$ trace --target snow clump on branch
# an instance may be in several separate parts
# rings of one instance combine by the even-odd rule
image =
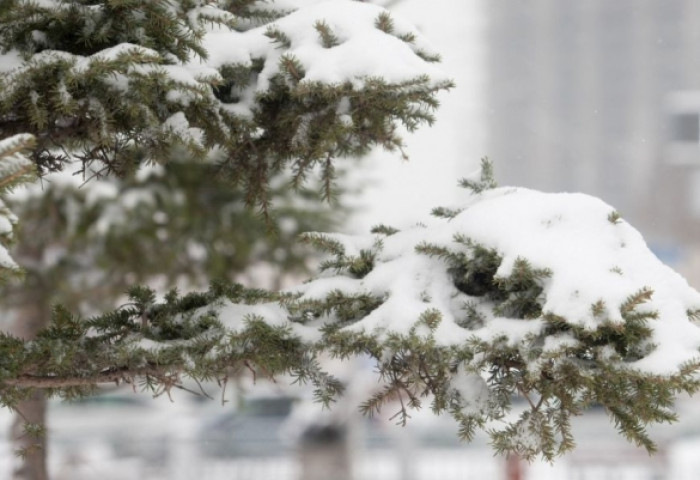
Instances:
[[[673,421],[673,391],[693,391],[698,387],[694,374],[699,365],[700,329],[695,321],[700,311],[700,295],[679,275],[659,261],[647,247],[641,235],[603,201],[584,194],[544,193],[523,188],[495,187],[488,162],[484,164],[481,179],[461,181],[471,192],[462,207],[434,209],[434,218],[401,231],[389,226],[377,226],[371,235],[306,234],[304,240],[332,254],[317,278],[291,291],[280,303],[251,306],[229,305],[220,310],[220,318],[235,330],[243,327],[246,311],[279,327],[286,326],[295,337],[333,355],[368,354],[376,359],[381,383],[379,391],[362,406],[368,412],[378,411],[385,403],[400,399],[403,422],[409,407],[420,407],[423,397],[430,397],[434,411],[448,410],[461,424],[461,437],[471,439],[477,427],[488,429],[497,451],[514,451],[528,458],[539,454],[549,459],[573,447],[568,418],[595,404],[604,405],[621,434],[652,451],[655,447],[644,431],[649,422]],[[528,407],[515,418],[508,415],[514,397],[524,398]],[[517,442],[518,433],[527,432],[536,442]]]

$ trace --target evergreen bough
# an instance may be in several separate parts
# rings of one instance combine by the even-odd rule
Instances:
[[[251,371],[266,378],[286,374],[314,385],[317,399],[329,405],[342,393],[345,386],[322,367],[319,357],[369,356],[375,360],[380,384],[360,408],[369,415],[387,407],[397,409],[397,420],[405,424],[412,410],[428,403],[434,412],[451,414],[460,424],[460,436],[467,441],[481,428],[489,434],[496,452],[515,452],[528,460],[538,455],[550,460],[574,447],[570,418],[597,404],[605,408],[622,436],[652,452],[656,447],[645,431],[649,424],[676,420],[672,407],[676,394],[698,389],[696,371],[700,365],[694,355],[664,371],[639,363],[664,346],[654,334],[664,321],[690,325],[693,310],[688,307],[683,319],[664,318],[654,306],[654,291],[646,286],[632,292],[615,307],[601,300],[589,304],[586,321],[548,311],[548,297],[560,272],[531,264],[526,258],[517,258],[507,274],[502,269],[507,253],[456,234],[449,245],[427,242],[415,233],[432,230],[420,225],[405,232],[382,226],[370,238],[311,233],[304,238],[331,254],[318,277],[301,287],[280,293],[246,288],[238,284],[216,283],[207,292],[182,294],[171,290],[161,302],[149,287],[132,287],[129,302],[111,313],[80,319],[63,308],[55,308],[51,325],[31,342],[4,335],[0,339],[0,378],[2,403],[11,406],[34,388],[67,398],[91,394],[97,384],[108,382],[139,384],[157,394],[168,391],[186,379],[224,382],[235,371]],[[429,269],[433,285],[416,295],[421,281],[407,283],[407,292],[396,291],[389,276],[394,262],[420,261],[402,272],[409,279]],[[464,215],[486,203],[518,192],[489,185],[470,196]],[[599,220],[613,228],[628,228],[622,221],[611,225],[604,211]],[[403,256],[394,256],[395,246],[403,243]],[[446,226],[460,221],[459,216],[442,220]],[[403,318],[387,317],[404,311]]]
[[[333,181],[332,158],[364,155],[376,144],[389,149],[402,148],[398,124],[412,130],[422,123],[432,123],[437,91],[451,87],[450,81],[430,78],[436,58],[417,45],[415,33],[386,24],[391,19],[380,7],[348,1],[303,8],[295,12],[281,11],[272,2],[223,0],[215,2],[191,0],[137,2],[130,0],[108,0],[103,2],[7,0],[0,5],[0,49],[9,68],[0,67],[0,136],[29,132],[38,137],[32,158],[42,171],[59,169],[78,158],[90,175],[127,174],[148,163],[165,163],[177,155],[215,163],[220,173],[244,191],[249,205],[268,206],[268,181],[276,173],[290,165],[298,182],[319,165],[327,186]],[[381,57],[383,42],[396,51],[397,41],[417,71],[413,76],[388,80],[366,69],[360,60],[391,65],[391,58]],[[355,22],[363,22],[380,44],[354,58],[343,58],[343,44],[354,38],[340,38],[333,30],[351,31]],[[323,74],[308,78],[307,70],[319,67],[297,57],[311,46],[329,52],[315,63],[345,61],[347,73],[328,82]],[[316,32],[317,41],[308,42],[306,31]],[[347,19],[346,9],[359,14]],[[329,18],[310,18],[316,12]]]
[[[29,158],[35,143],[35,138],[27,134],[18,134],[0,141],[0,198],[9,193],[13,188],[31,181],[35,179],[35,167]],[[14,239],[14,229],[17,218],[1,199],[0,201],[0,282],[4,282],[9,278],[15,276],[21,271],[7,251]]]
[[[647,424],[674,420],[673,399],[677,393],[697,391],[699,294],[659,264],[617,212],[589,197],[550,196],[521,189],[497,189],[488,162],[479,176],[461,182],[471,193],[463,206],[435,209],[439,223],[402,230],[380,225],[367,237],[309,234],[304,239],[330,254],[315,280],[287,292],[270,292],[217,281],[207,291],[183,294],[173,289],[160,300],[152,288],[131,286],[127,303],[112,311],[86,318],[63,306],[53,308],[51,324],[30,340],[0,333],[0,403],[11,408],[38,389],[69,399],[90,394],[101,382],[139,384],[159,395],[181,385],[184,379],[225,382],[233,372],[247,370],[270,378],[285,373],[314,386],[317,398],[328,406],[345,386],[324,369],[319,357],[369,356],[375,360],[380,384],[361,407],[368,414],[393,406],[401,423],[427,401],[436,413],[448,412],[460,423],[460,436],[470,440],[478,429],[486,429],[496,451],[550,459],[574,447],[569,418],[596,404],[604,407],[623,436],[651,451],[655,446],[646,433]],[[436,92],[450,86],[430,65],[438,58],[424,47],[418,35],[375,6],[345,0],[285,13],[271,3],[247,0],[196,1],[70,0],[11,0],[0,3],[0,183],[4,189],[25,178],[36,165],[41,173],[62,168],[77,160],[84,178],[114,174],[128,182],[148,163],[178,169],[174,161],[194,161],[242,192],[244,201],[269,213],[270,181],[286,170],[297,187],[311,171],[319,168],[325,195],[330,196],[337,158],[366,154],[373,145],[400,149],[399,124],[410,130],[431,121]],[[361,57],[340,57],[359,21],[368,27],[358,34],[381,45],[362,52],[376,65],[383,65],[383,45],[401,46],[402,60],[410,63],[416,75],[390,78],[394,72],[366,72]],[[576,239],[566,235],[571,217],[595,228],[588,242],[562,263],[561,255]],[[346,59],[349,71],[335,79],[304,55],[312,45],[319,59]],[[7,223],[2,240],[5,246],[13,221],[10,212],[1,210]],[[601,249],[594,239],[613,239]],[[538,238],[520,237],[522,227]],[[640,261],[646,270],[631,268]]]

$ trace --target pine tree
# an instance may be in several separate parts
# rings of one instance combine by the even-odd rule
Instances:
[[[302,267],[304,255],[288,241],[301,230],[331,226],[329,209],[319,207],[312,193],[301,189],[309,174],[320,173],[323,196],[330,201],[337,168],[332,162],[335,157],[362,155],[375,143],[388,148],[401,148],[396,122],[411,128],[431,119],[435,91],[449,86],[449,81],[432,81],[419,67],[413,76],[394,82],[355,73],[330,81],[304,72],[307,66],[294,55],[311,45],[323,49],[319,63],[342,58],[332,47],[353,48],[355,26],[334,9],[292,12],[264,2],[131,2],[43,2],[13,1],[0,4],[0,44],[4,53],[0,75],[0,134],[30,131],[38,138],[30,157],[41,173],[64,169],[77,172],[76,178],[44,178],[42,186],[15,203],[25,221],[25,234],[15,256],[28,270],[23,285],[5,290],[6,305],[15,309],[15,336],[31,340],[47,324],[55,301],[76,312],[113,308],[112,299],[133,284],[160,276],[168,287],[184,280],[191,287],[213,278],[227,279],[253,261],[265,259],[279,272]],[[26,459],[16,478],[44,478],[42,429],[44,398],[35,391],[27,400],[12,404],[20,411],[14,434]],[[383,10],[360,5],[369,34],[376,32],[388,44],[400,44],[413,62],[424,66],[433,59],[392,26]],[[310,43],[286,41],[284,37],[308,31],[315,35]],[[264,223],[242,205],[260,208],[266,219]],[[287,182],[297,189],[293,205],[288,208],[290,193]],[[330,25],[344,31],[345,39],[335,36]],[[90,183],[89,188],[77,188],[76,181]]]
[[[159,168],[143,170],[131,179],[100,179],[85,183],[82,176],[63,172],[45,176],[39,184],[8,199],[8,204],[23,221],[17,236],[18,249],[13,252],[14,259],[25,266],[21,281],[11,282],[2,289],[5,313],[15,317],[12,332],[23,338],[31,338],[50,322],[52,304],[85,314],[114,308],[129,285],[137,282],[158,283],[163,290],[180,285],[191,288],[206,286],[207,279],[234,280],[250,266],[265,263],[275,267],[269,275],[278,282],[284,275],[304,273],[309,249],[290,248],[291,240],[305,230],[331,227],[340,212],[334,207],[334,219],[330,215],[331,209],[309,191],[300,191],[293,206],[287,189],[272,189],[270,195],[281,207],[272,207],[268,221],[243,206],[243,196],[226,182],[213,177],[211,166],[187,161],[173,162]],[[43,394],[36,392],[30,399],[18,403],[13,433],[16,450],[22,454],[16,469],[16,478],[33,478],[45,476],[45,439],[43,426],[46,404]],[[40,435],[29,435],[28,429]]]
[[[249,369],[266,376],[289,374],[314,386],[318,401],[329,406],[345,387],[318,361],[321,355],[343,358],[363,354],[376,360],[382,388],[361,406],[368,415],[399,402],[397,418],[404,423],[410,409],[429,403],[433,411],[453,415],[465,440],[485,428],[497,451],[551,459],[574,447],[569,420],[593,405],[603,406],[622,435],[651,451],[656,448],[646,432],[647,424],[674,420],[674,395],[697,390],[700,295],[654,257],[638,234],[607,204],[582,194],[551,194],[497,186],[486,162],[480,174],[460,182],[467,192],[463,204],[434,209],[435,219],[403,230],[385,224],[362,236],[306,234],[303,240],[329,254],[312,281],[282,292],[271,292],[224,281],[213,282],[206,291],[183,294],[173,289],[160,299],[152,288],[130,284],[128,302],[115,309],[84,318],[65,306],[53,308],[50,324],[31,339],[0,335],[0,401],[11,407],[40,390],[70,398],[90,394],[98,383],[143,383],[155,392],[167,391],[186,379],[224,381],[232,370]],[[326,196],[331,192],[335,163],[366,152],[373,145],[399,149],[398,122],[411,129],[431,119],[435,92],[450,85],[431,64],[436,59],[418,35],[377,7],[358,2],[322,2],[287,13],[259,1],[202,2],[62,1],[27,2],[18,0],[0,6],[0,37],[9,69],[0,76],[0,133],[31,132],[38,139],[32,159],[42,172],[63,168],[76,159],[84,176],[115,176],[128,184],[148,164],[163,165],[166,181],[176,177],[177,158],[199,163],[242,195],[242,201],[271,215],[272,181],[286,171],[297,186],[316,168]],[[126,248],[129,226],[119,227],[117,245]],[[514,412],[513,398],[523,398],[526,407]]]
[[[96,173],[126,175],[145,163],[164,163],[176,152],[217,164],[220,174],[244,191],[249,204],[266,206],[269,176],[290,165],[299,181],[316,165],[324,166],[323,179],[331,182],[333,157],[363,155],[375,144],[391,149],[402,147],[396,128],[398,122],[411,129],[432,119],[436,91],[451,86],[430,63],[438,58],[421,47],[415,32],[398,27],[381,8],[355,2],[323,3],[290,12],[276,8],[274,3],[247,0],[210,2],[191,0],[139,2],[118,0],[100,2],[11,0],[0,5],[0,44],[9,65],[20,64],[0,76],[0,129],[4,136],[22,132],[37,133],[38,142],[32,158],[42,171],[58,169],[75,158]],[[377,65],[394,65],[399,61],[412,71],[407,77],[388,67],[385,72],[375,70]],[[343,66],[342,70],[323,68],[324,64]],[[379,41],[371,53],[365,46]],[[381,78],[384,73],[396,78]]]
[[[31,152],[31,148],[34,144],[34,137],[24,134],[19,134],[4,140],[0,140],[0,195],[4,196],[8,194],[12,188],[34,179],[35,165],[26,156]],[[4,202],[0,201],[0,216],[3,226],[3,231],[0,237],[0,255],[2,259],[0,267],[0,278],[4,284],[9,280],[21,276],[21,271],[18,266],[8,253],[7,248],[15,239],[14,229],[17,219]],[[43,425],[43,418],[41,415],[31,420],[38,425]],[[42,393],[35,393],[31,396],[41,399]],[[43,469],[43,464],[39,463],[38,469],[39,474]],[[40,400],[40,411],[43,405]]]

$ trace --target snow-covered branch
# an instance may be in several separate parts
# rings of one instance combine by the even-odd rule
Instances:
[[[267,206],[267,184],[271,175],[290,165],[301,178],[317,164],[330,158],[364,155],[376,144],[389,149],[402,148],[398,125],[411,129],[433,121],[432,112],[437,105],[436,93],[452,84],[435,65],[438,55],[413,27],[394,18],[379,6],[348,0],[291,3],[283,10],[264,2],[154,2],[145,2],[136,8],[132,2],[108,2],[87,5],[78,1],[40,2],[16,0],[0,11],[0,70],[0,136],[24,132],[35,133],[39,141],[32,159],[44,170],[54,170],[77,158],[100,174],[128,175],[141,165],[186,157],[215,162],[224,173],[245,187],[249,204]]]
[[[622,434],[651,450],[655,447],[644,431],[649,422],[673,421],[672,403],[676,392],[696,390],[700,331],[694,320],[700,310],[700,295],[650,252],[639,234],[603,201],[581,194],[548,194],[520,188],[496,188],[487,171],[481,179],[462,181],[470,190],[462,206],[436,209],[439,218],[402,230],[382,225],[366,236],[307,234],[304,239],[331,254],[316,279],[280,294],[218,284],[206,293],[181,296],[174,292],[159,303],[149,289],[133,289],[132,304],[113,313],[85,321],[57,309],[52,325],[31,343],[5,337],[0,349],[16,349],[12,360],[5,356],[2,379],[6,401],[25,387],[68,388],[106,381],[135,381],[141,376],[155,388],[170,388],[186,376],[199,380],[224,378],[235,369],[250,369],[271,377],[284,372],[316,384],[320,401],[330,402],[344,387],[318,365],[319,354],[340,357],[368,355],[377,362],[379,388],[361,407],[370,414],[400,399],[402,415],[428,401],[435,413],[448,412],[461,424],[461,435],[469,440],[480,427],[488,430],[498,451],[515,451],[528,458],[539,454],[549,459],[573,447],[568,418],[595,404],[604,405]],[[525,400],[525,408],[513,406],[516,397]]]
[[[35,166],[28,157],[31,149],[35,142],[31,135],[19,134],[12,137],[0,140],[0,195],[6,194],[15,187],[34,179]],[[14,239],[13,230],[17,220],[16,216],[10,211],[4,202],[0,199],[0,280],[5,281],[8,275],[16,274],[19,270],[18,266],[8,253],[7,248]]]
[[[180,294],[175,289],[160,300],[150,288],[131,287],[128,303],[113,311],[84,320],[64,307],[54,308],[51,323],[39,332],[52,299],[45,285],[77,291],[87,282],[97,291],[158,275],[186,275],[190,282],[216,276],[232,262],[254,259],[257,234],[231,213],[255,205],[268,214],[278,179],[287,177],[298,188],[309,173],[320,172],[325,197],[330,197],[337,159],[364,155],[374,146],[401,150],[400,126],[410,131],[431,120],[437,93],[452,84],[435,66],[438,56],[416,30],[372,3],[343,0],[150,1],[9,0],[0,4],[0,139],[0,191],[25,178],[28,155],[44,174],[78,159],[85,179],[114,173],[121,180],[80,191],[56,184],[24,207],[37,208],[40,227],[21,247],[28,267],[46,267],[21,294],[23,327],[16,336],[0,334],[0,402],[14,407],[38,388],[65,396],[84,395],[101,382],[138,382],[158,393],[176,387],[186,378],[223,381],[240,370],[273,377],[284,373],[314,384],[318,399],[329,405],[345,386],[324,369],[320,357],[370,356],[376,364],[379,383],[361,407],[368,415],[386,407],[398,409],[401,422],[426,401],[436,413],[448,412],[461,424],[460,435],[469,440],[479,428],[488,431],[496,450],[550,458],[573,447],[569,419],[593,405],[604,405],[621,434],[651,450],[655,447],[644,431],[648,423],[674,420],[673,395],[698,389],[700,295],[650,253],[640,235],[607,204],[582,194],[547,194],[519,188],[497,188],[486,162],[482,172],[459,183],[468,190],[461,205],[436,208],[435,218],[405,229],[379,225],[370,235],[305,234],[303,241],[329,253],[315,279],[288,291],[271,293],[217,282],[207,292]],[[0,204],[0,268],[16,269],[3,248],[11,238],[14,216]],[[128,273],[101,283],[115,268],[95,269],[109,249],[130,260]],[[142,238],[163,242],[177,237],[183,257],[142,247]],[[80,281],[68,259],[90,267]],[[33,134],[37,145],[32,154],[24,152],[30,138],[25,133]],[[221,252],[204,249],[210,244],[228,247]],[[143,166],[159,164],[149,176]],[[56,242],[58,227],[67,237]],[[207,265],[190,269],[187,261]]]

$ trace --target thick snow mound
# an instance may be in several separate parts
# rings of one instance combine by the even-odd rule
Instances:
[[[577,345],[580,340],[568,327],[553,334],[544,333],[552,318],[558,318],[578,332],[593,332],[604,326],[625,329],[627,313],[641,314],[651,334],[643,343],[644,354],[620,359],[628,366],[654,374],[672,374],[681,364],[696,359],[700,345],[700,329],[691,321],[690,314],[700,308],[700,295],[680,276],[658,260],[635,229],[619,217],[613,208],[596,198],[584,194],[544,193],[521,188],[497,188],[473,195],[468,205],[447,219],[438,219],[389,235],[361,236],[323,235],[341,246],[343,258],[351,258],[370,251],[374,266],[361,279],[339,268],[326,270],[322,276],[298,289],[304,300],[321,299],[336,289],[348,294],[370,294],[383,299],[382,304],[345,329],[375,334],[406,333],[417,324],[422,312],[438,310],[442,320],[432,333],[439,344],[458,345],[473,339],[488,341],[501,337],[524,350],[533,345],[533,338],[539,337],[545,351]],[[500,297],[461,291],[455,280],[455,265],[440,252],[449,252],[454,257],[463,255],[465,264],[485,261],[474,253],[475,246],[494,252],[500,262],[490,282],[495,285],[513,281],[516,267],[525,260],[531,271],[546,272],[533,280],[535,290],[500,293]],[[498,309],[498,302],[509,301],[521,294],[532,294],[537,305],[536,315],[505,314]],[[466,327],[468,311],[482,317],[485,321]],[[426,254],[430,249],[439,253]]]
[[[209,33],[204,39],[210,66],[220,66],[226,64],[248,64],[258,57],[266,60],[259,79],[256,91],[266,91],[271,78],[280,73],[280,58],[284,55],[293,57],[300,62],[304,70],[303,81],[336,84],[353,81],[360,86],[366,77],[381,77],[390,83],[399,83],[411,80],[422,75],[429,76],[434,84],[449,80],[438,67],[422,59],[421,55],[436,56],[435,50],[412,25],[394,18],[390,19],[392,29],[389,34],[377,27],[377,20],[387,11],[375,5],[346,0],[336,0],[311,3],[278,20],[272,24],[243,32],[222,29]],[[325,23],[337,40],[337,45],[330,47],[325,46],[316,26],[319,21]],[[288,39],[290,45],[283,48],[268,35],[271,29],[277,30]]]

